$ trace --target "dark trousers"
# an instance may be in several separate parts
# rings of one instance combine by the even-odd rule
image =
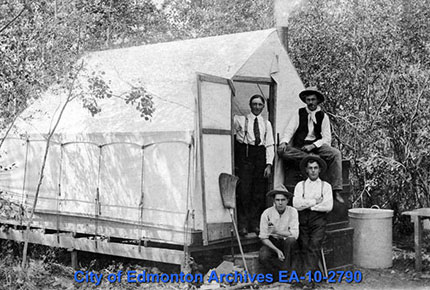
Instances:
[[[279,249],[284,253],[285,259],[284,261],[279,261],[278,256],[274,250],[265,245],[260,248],[259,255],[259,263],[263,266],[265,273],[271,273],[276,276],[280,270],[289,270],[287,271],[295,270],[295,265],[293,257],[298,245],[296,239],[290,237],[284,240],[282,239],[276,239],[269,237],[270,241]]]
[[[299,236],[298,241],[302,256],[303,260],[303,271],[306,272],[310,270],[313,271],[318,269],[318,262],[320,258],[322,244],[325,236],[326,225],[327,223],[326,217],[326,213],[314,211],[308,210],[310,209],[306,209],[299,212]]]
[[[264,146],[255,146],[243,144],[235,141],[235,157],[238,173],[239,181],[237,189],[237,208],[239,228],[246,228],[251,231],[258,226],[260,217],[265,208],[265,194],[267,190],[267,180],[264,176],[264,172],[266,165],[266,152]]]

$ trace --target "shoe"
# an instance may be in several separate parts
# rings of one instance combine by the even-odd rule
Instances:
[[[254,232],[250,232],[244,236],[246,237],[244,238],[254,238],[259,236]]]
[[[341,192],[340,190],[336,190],[335,192],[335,196],[336,200],[340,203],[345,203],[345,202],[342,196],[341,197]]]
[[[312,281],[313,282],[305,281],[307,282],[302,282],[302,289],[315,289],[317,288],[317,284],[316,283]]]
[[[254,227],[248,232],[252,233],[256,233],[258,237],[260,231],[258,226],[255,227]]]
[[[294,280],[294,282],[293,280],[290,284],[290,288],[295,289],[303,289],[304,285],[300,282],[298,282]]]
[[[246,236],[248,233],[247,229],[244,227],[240,229],[239,232],[239,236]]]

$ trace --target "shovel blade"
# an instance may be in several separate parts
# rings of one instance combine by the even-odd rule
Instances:
[[[225,173],[221,173],[219,177],[219,186],[223,204],[225,208],[231,209],[235,209],[236,207],[236,186],[239,179],[239,178],[233,175]]]

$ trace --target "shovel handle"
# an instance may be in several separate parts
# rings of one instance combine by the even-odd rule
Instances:
[[[239,247],[242,258],[242,262],[243,261],[246,273],[249,274],[248,268],[246,262],[244,255],[244,254],[241,243],[240,238],[237,227],[233,214],[233,209],[231,209],[229,210],[232,221],[236,235],[238,242]]]

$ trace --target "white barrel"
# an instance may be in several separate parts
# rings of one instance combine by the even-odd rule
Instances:
[[[387,268],[392,266],[392,224],[393,210],[366,208],[352,208],[348,213],[350,224],[354,229],[353,240],[353,261],[356,266],[367,268]]]

